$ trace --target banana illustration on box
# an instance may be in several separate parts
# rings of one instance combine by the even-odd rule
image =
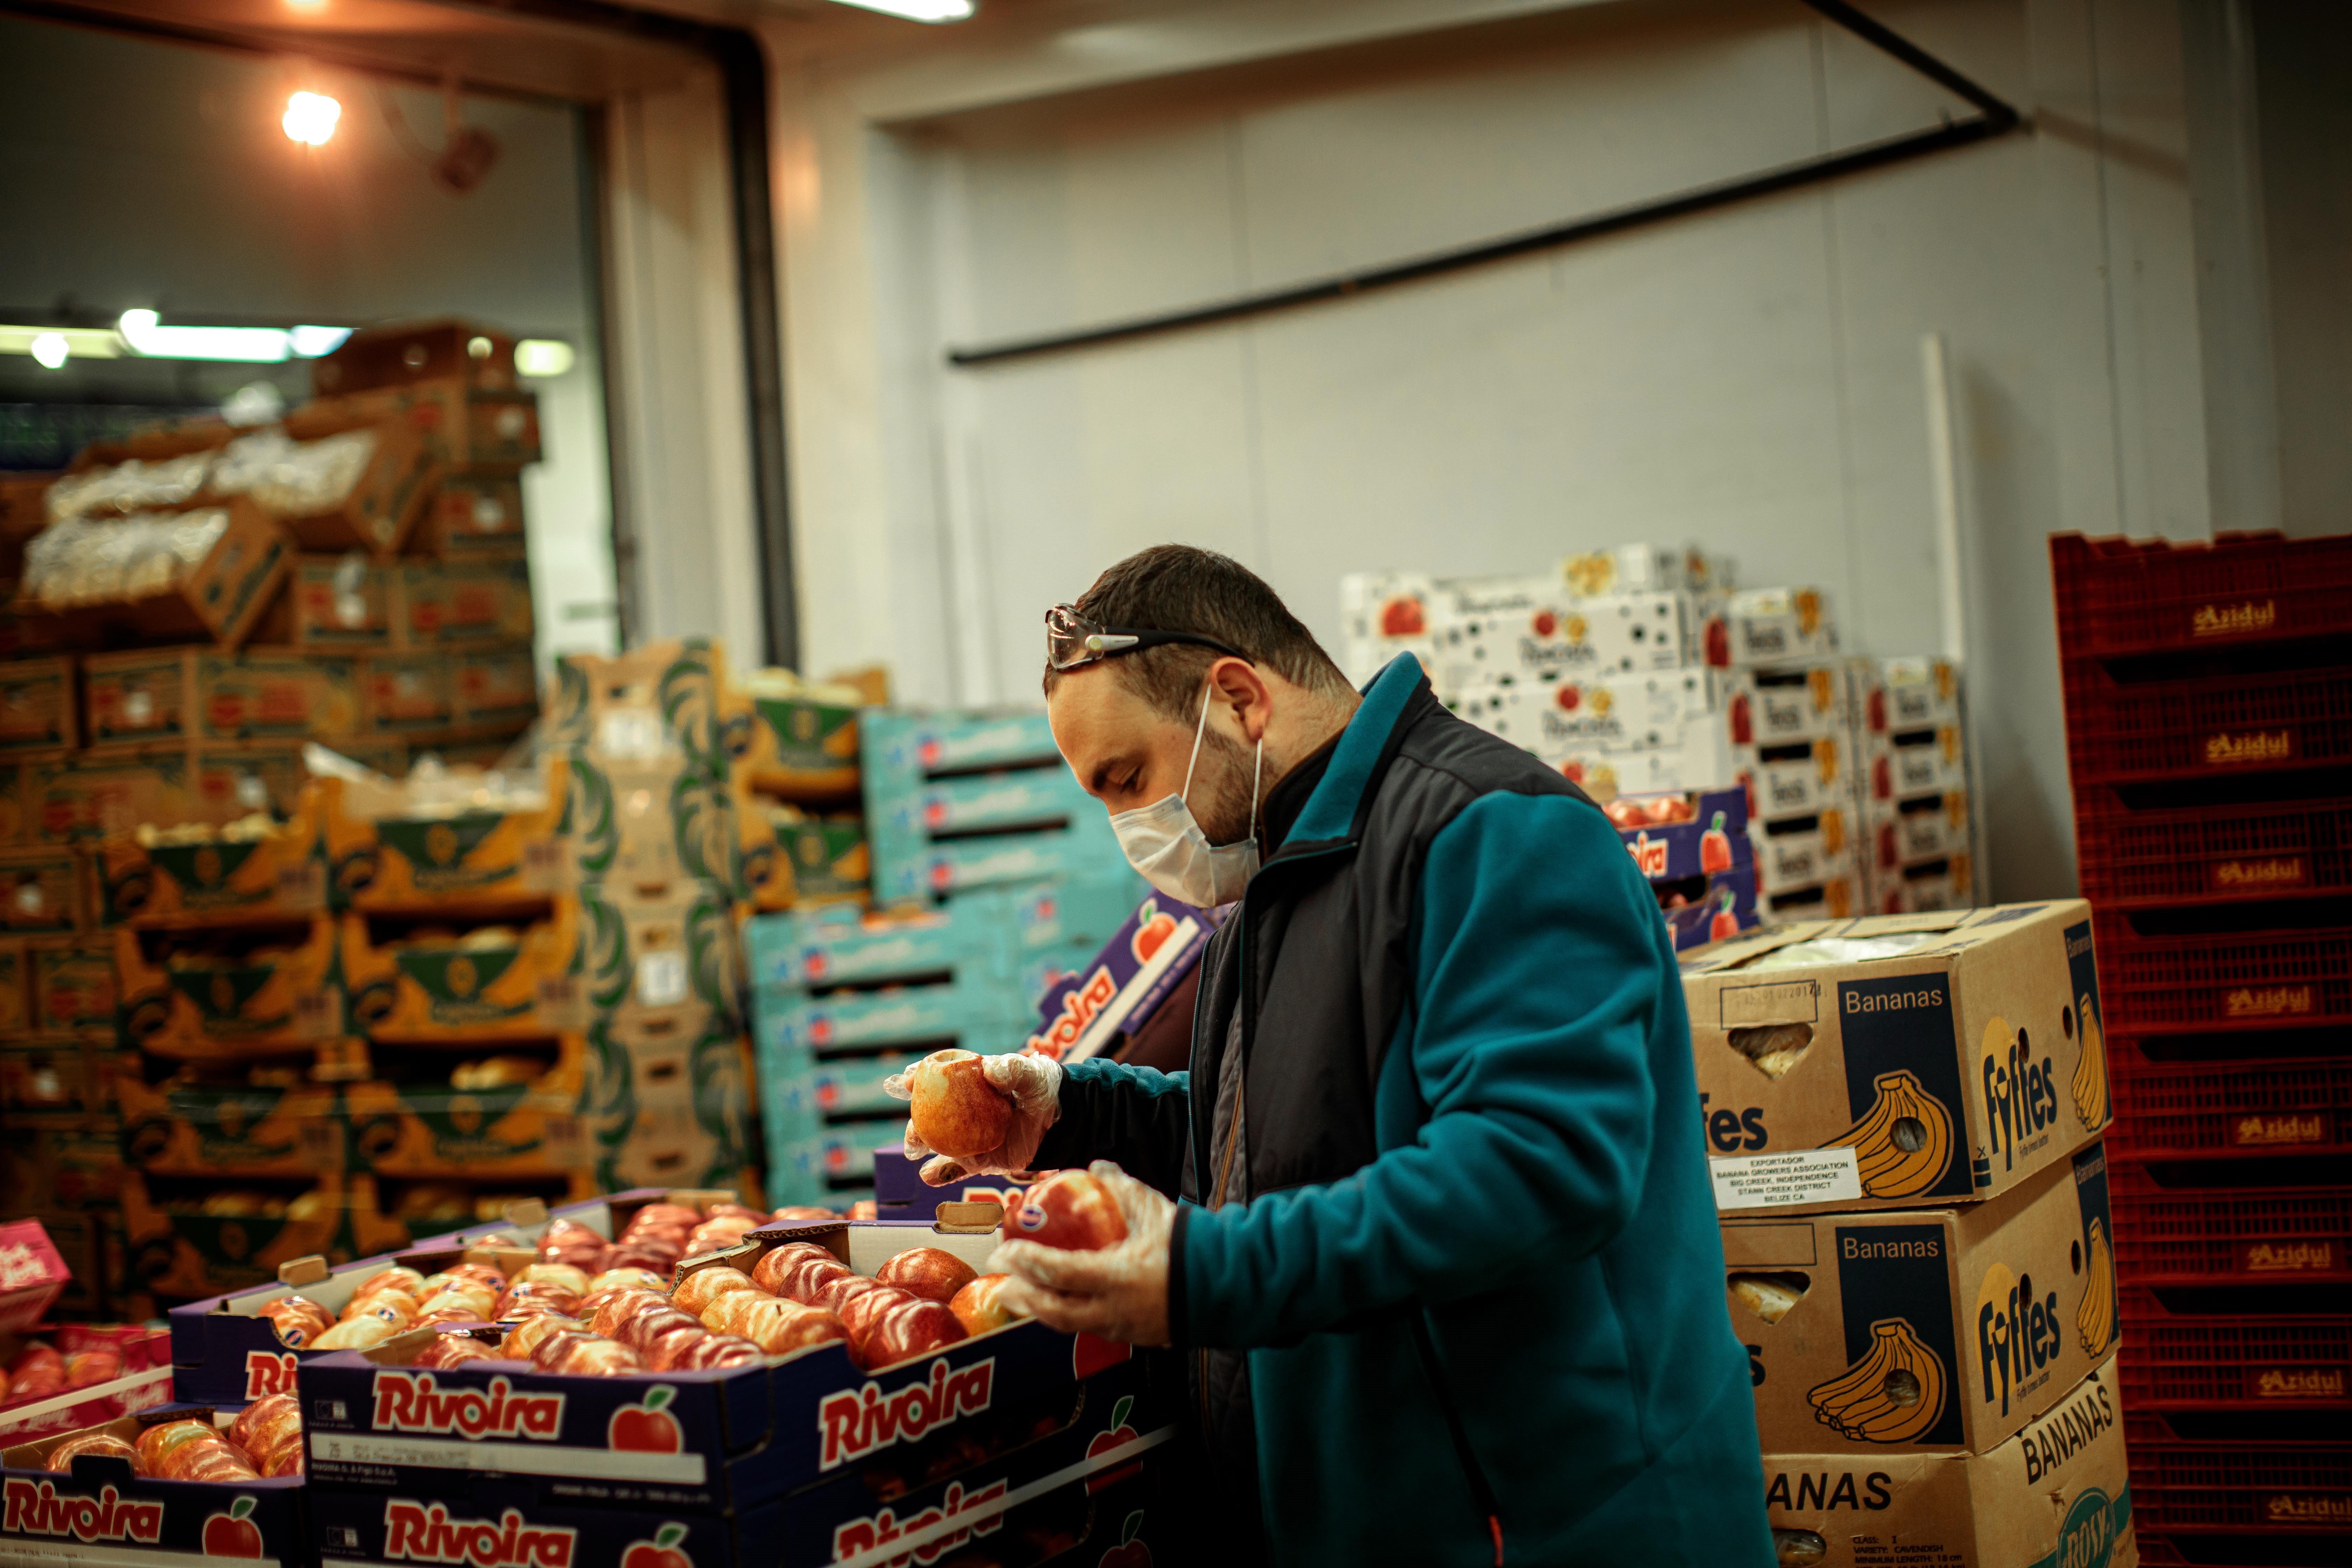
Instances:
[[[1816,1410],[1817,1419],[1854,1441],[1893,1445],[1909,1442],[1933,1428],[1942,1413],[1948,1384],[1943,1363],[1918,1338],[1906,1319],[1894,1318],[1873,1322],[1870,1352],[1842,1374],[1810,1390],[1807,1398]]]
[[[1906,1197],[1927,1190],[1940,1179],[1947,1166],[1952,1144],[1951,1114],[1907,1069],[1880,1075],[1873,1080],[1877,1096],[1869,1113],[1847,1131],[1822,1145],[1825,1148],[1854,1148],[1863,1193],[1874,1198]]]
[[[2089,1223],[2085,1261],[2084,1294],[2076,1312],[2078,1333],[2084,1350],[2095,1358],[2103,1355],[2115,1338],[2117,1314],[2117,1298],[2112,1253],[2102,1220],[2095,1217]]]
[[[2107,1121],[2110,1110],[2106,1057],[2095,999],[2086,994],[2079,998],[2076,1009],[2079,1035],[2078,1063],[2071,1082],[2072,1097],[2079,1117],[2086,1130],[2100,1127]]]

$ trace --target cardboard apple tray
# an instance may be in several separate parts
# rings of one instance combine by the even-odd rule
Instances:
[[[2087,904],[2063,901],[1784,926],[1691,950],[1680,961],[1717,1203],[1726,1215],[1767,1207],[1794,1212],[1932,1206],[1995,1197],[2094,1142],[2111,1119],[2101,1005]],[[1779,950],[1809,942],[1850,942],[1881,938],[1908,939],[1906,951],[1853,961],[1758,966]]]
[[[1880,1568],[1893,1561],[1976,1568],[2132,1568],[2138,1560],[2116,1357],[2110,1357],[2045,1415],[1987,1455],[1960,1455],[1899,1452],[1870,1456],[1765,1453],[1767,1515],[1787,1561],[1803,1561],[1823,1568]]]
[[[1907,1213],[1878,1211],[1795,1218],[1744,1216],[1721,1225],[1732,1323],[1749,1357],[1759,1434],[1766,1453],[1988,1452],[2042,1414],[2113,1352],[2122,1334],[2104,1149],[2095,1146],[1987,1204]]]
[[[510,1509],[533,1523],[581,1531],[575,1565],[618,1562],[623,1531],[611,1510],[731,1520],[688,1527],[683,1549],[695,1563],[773,1563],[780,1535],[784,1564],[835,1562],[837,1530],[872,1518],[881,1499],[904,1519],[955,1483],[967,1500],[986,1493],[1005,1508],[1048,1490],[1128,1468],[1172,1436],[1181,1376],[1171,1358],[1023,1321],[884,1369],[860,1372],[837,1341],[751,1367],[601,1378],[542,1374],[523,1363],[474,1363],[418,1373],[404,1365],[432,1338],[429,1331],[403,1335],[373,1349],[305,1358],[298,1373],[325,1555],[379,1556],[393,1500],[444,1500],[449,1514],[498,1521]],[[763,1229],[740,1247],[690,1260],[681,1274],[724,1264],[749,1268],[761,1253],[791,1240],[819,1240],[861,1272],[911,1247],[936,1246],[978,1263],[995,1247],[996,1234],[950,1234],[921,1226],[835,1224]],[[338,1528],[357,1531],[357,1550],[338,1551]],[[910,1549],[904,1539],[876,1561]]]
[[[639,1189],[554,1208],[532,1201],[511,1205],[508,1220],[469,1227],[333,1267],[316,1258],[294,1258],[278,1268],[279,1280],[171,1308],[168,1316],[175,1389],[181,1398],[241,1405],[274,1393],[293,1392],[296,1367],[303,1361],[325,1353],[286,1347],[260,1310],[269,1302],[298,1292],[339,1313],[362,1281],[395,1263],[435,1273],[481,1247],[534,1246],[555,1218],[572,1218],[611,1238],[637,1209],[674,1195],[661,1189]]]
[[[73,1459],[70,1475],[49,1472],[46,1457],[58,1445],[87,1430],[103,1430],[134,1444],[141,1429],[158,1421],[208,1415],[222,1422],[229,1413],[188,1406],[164,1406],[16,1443],[0,1451],[0,1492],[5,1492],[5,1518],[0,1518],[0,1561],[129,1567],[168,1560],[240,1559],[290,1567],[314,1561],[304,1502],[307,1489],[300,1476],[219,1483],[156,1479],[137,1476],[127,1460],[87,1454]]]

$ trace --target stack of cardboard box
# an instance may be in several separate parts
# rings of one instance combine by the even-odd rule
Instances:
[[[1790,925],[1686,952],[1683,962],[1706,1142],[1719,1211],[1732,1326],[1747,1350],[1764,1457],[1768,1510],[1782,1561],[1843,1568],[1909,1561],[1977,1564],[2136,1562],[2116,1356],[2122,1332],[2103,1132],[2109,1118],[2088,905],[2063,902]]]
[[[1950,660],[1928,658],[1851,660],[1848,668],[1851,726],[1855,746],[1864,894],[1871,913],[1888,914],[1965,907],[1974,901],[1972,829],[1959,672]]]

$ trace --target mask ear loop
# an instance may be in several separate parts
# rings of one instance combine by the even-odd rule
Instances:
[[[1197,763],[1198,754],[1204,738],[1206,713],[1213,694],[1213,686],[1206,686],[1204,689],[1202,709],[1196,726],[1195,742],[1188,763],[1187,774],[1180,800],[1188,800],[1190,786]]]
[[[1262,774],[1263,740],[1262,734],[1256,744],[1254,755],[1252,799],[1248,832],[1244,842],[1255,841],[1259,800],[1259,787]]]

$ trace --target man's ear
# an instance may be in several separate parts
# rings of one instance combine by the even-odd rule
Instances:
[[[1231,710],[1247,742],[1254,743],[1262,739],[1272,716],[1273,691],[1263,674],[1246,659],[1230,656],[1220,658],[1212,667],[1209,679],[1218,704]]]

